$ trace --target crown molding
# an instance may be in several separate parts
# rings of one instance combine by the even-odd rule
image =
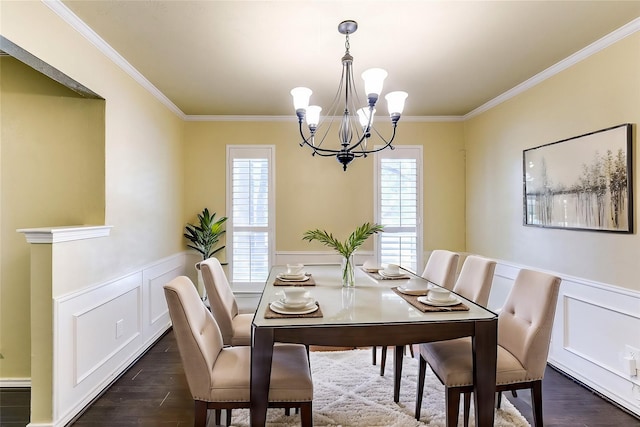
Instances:
[[[112,226],[103,225],[105,226],[70,226],[50,227],[19,229],[16,231],[25,234],[28,243],[39,244],[49,244],[56,243],[79,240],[90,239],[109,236]]]
[[[632,21],[573,54],[548,68],[529,79],[475,109],[464,116],[464,120],[470,119],[532,88],[545,80],[550,78],[589,57],[601,51],[615,43],[635,33],[640,30],[640,18],[637,18]]]
[[[183,120],[186,115],[157,88],[103,39],[76,15],[60,0],[40,0],[62,19],[84,37],[109,59],[113,62],[170,110]]]
[[[222,122],[262,121],[270,122],[291,121],[290,116],[258,116],[208,115],[186,115],[159,90],[86,24],[79,18],[59,0],[40,0],[45,4],[66,22],[100,50],[104,54],[180,118],[185,121]],[[401,118],[405,122],[452,122],[468,120],[530,89],[538,84],[632,34],[640,30],[640,17],[632,21],[527,80],[466,114],[462,116],[410,116]]]
[[[249,115],[242,116],[228,115],[188,115],[184,117],[184,121],[203,122],[297,122],[297,118],[293,115],[287,116],[281,116]],[[464,121],[464,116],[402,116],[401,121],[404,122],[453,122]]]

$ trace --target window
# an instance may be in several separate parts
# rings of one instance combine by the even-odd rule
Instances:
[[[228,212],[227,237],[228,252],[231,256],[229,262],[230,281],[235,285],[265,284],[273,257],[274,225],[274,163],[274,146],[227,146],[227,208]]]
[[[375,184],[374,209],[374,218],[376,222],[385,226],[385,232],[376,236],[376,253],[378,264],[395,263],[415,272],[422,267],[422,146],[398,146],[393,150],[384,150],[375,154],[374,180]]]

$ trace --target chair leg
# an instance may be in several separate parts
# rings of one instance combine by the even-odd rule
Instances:
[[[411,344],[408,345],[409,348],[411,357],[413,358],[415,357],[413,347],[413,345]]]
[[[201,401],[199,400],[195,400],[194,409],[194,427],[206,427],[207,421],[207,402]],[[218,412],[216,409],[216,416],[218,416]]]
[[[497,392],[497,398],[496,409],[500,409],[501,405],[502,396],[502,392]]]
[[[447,427],[457,427],[459,409],[460,395],[460,391],[455,388],[447,387],[445,392],[446,408],[446,413]]]
[[[466,392],[462,394],[464,399],[463,408],[464,412],[463,413],[463,427],[468,427],[469,423],[470,411],[471,393],[467,392]]]
[[[231,424],[232,412],[232,408],[231,410],[230,408],[225,410],[226,412],[226,426],[230,426]]]
[[[305,402],[300,405],[301,421],[301,427],[313,427],[313,419],[312,402]]]
[[[418,421],[421,415],[421,409],[423,394],[427,362],[420,355],[419,360],[419,369],[417,385],[416,398],[415,417]]]
[[[290,414],[290,408],[285,408],[284,411],[286,416],[289,416]]]
[[[533,414],[534,422],[534,427],[543,427],[542,389],[542,381],[540,380],[532,383],[531,389],[532,403]]]
[[[385,370],[386,361],[387,351],[387,347],[382,345],[381,350],[380,370],[380,376],[384,376]]]
[[[374,346],[372,348],[372,364],[375,365],[377,364],[376,357],[377,359],[377,348],[378,347]]]
[[[513,397],[517,398],[518,397],[517,392],[515,389],[511,391]]]

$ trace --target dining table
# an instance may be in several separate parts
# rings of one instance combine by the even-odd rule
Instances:
[[[493,426],[496,382],[497,336],[497,314],[458,295],[453,295],[461,301],[456,307],[431,307],[415,301],[418,297],[398,291],[427,289],[438,285],[404,269],[401,277],[388,278],[375,271],[365,271],[362,266],[355,266],[355,287],[343,287],[341,265],[305,265],[306,279],[298,282],[281,280],[287,266],[272,266],[252,322],[252,340],[250,390],[250,426],[264,426],[266,422],[273,347],[275,343],[297,343],[309,345],[347,347],[396,346],[394,367],[395,383],[393,400],[398,401],[403,349],[405,345],[467,337],[471,337],[473,353],[474,404],[476,425],[482,427]],[[304,286],[318,308],[310,313],[293,314],[280,310],[272,311],[283,298],[283,289],[287,286]],[[457,420],[447,418],[447,426],[457,426]]]

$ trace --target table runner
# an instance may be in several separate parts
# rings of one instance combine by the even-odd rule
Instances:
[[[432,306],[422,303],[418,301],[419,296],[406,295],[399,291],[396,286],[391,288],[396,294],[400,296],[413,306],[423,312],[440,312],[463,311],[469,311],[469,307],[462,303],[457,304],[452,306],[440,307]]]

